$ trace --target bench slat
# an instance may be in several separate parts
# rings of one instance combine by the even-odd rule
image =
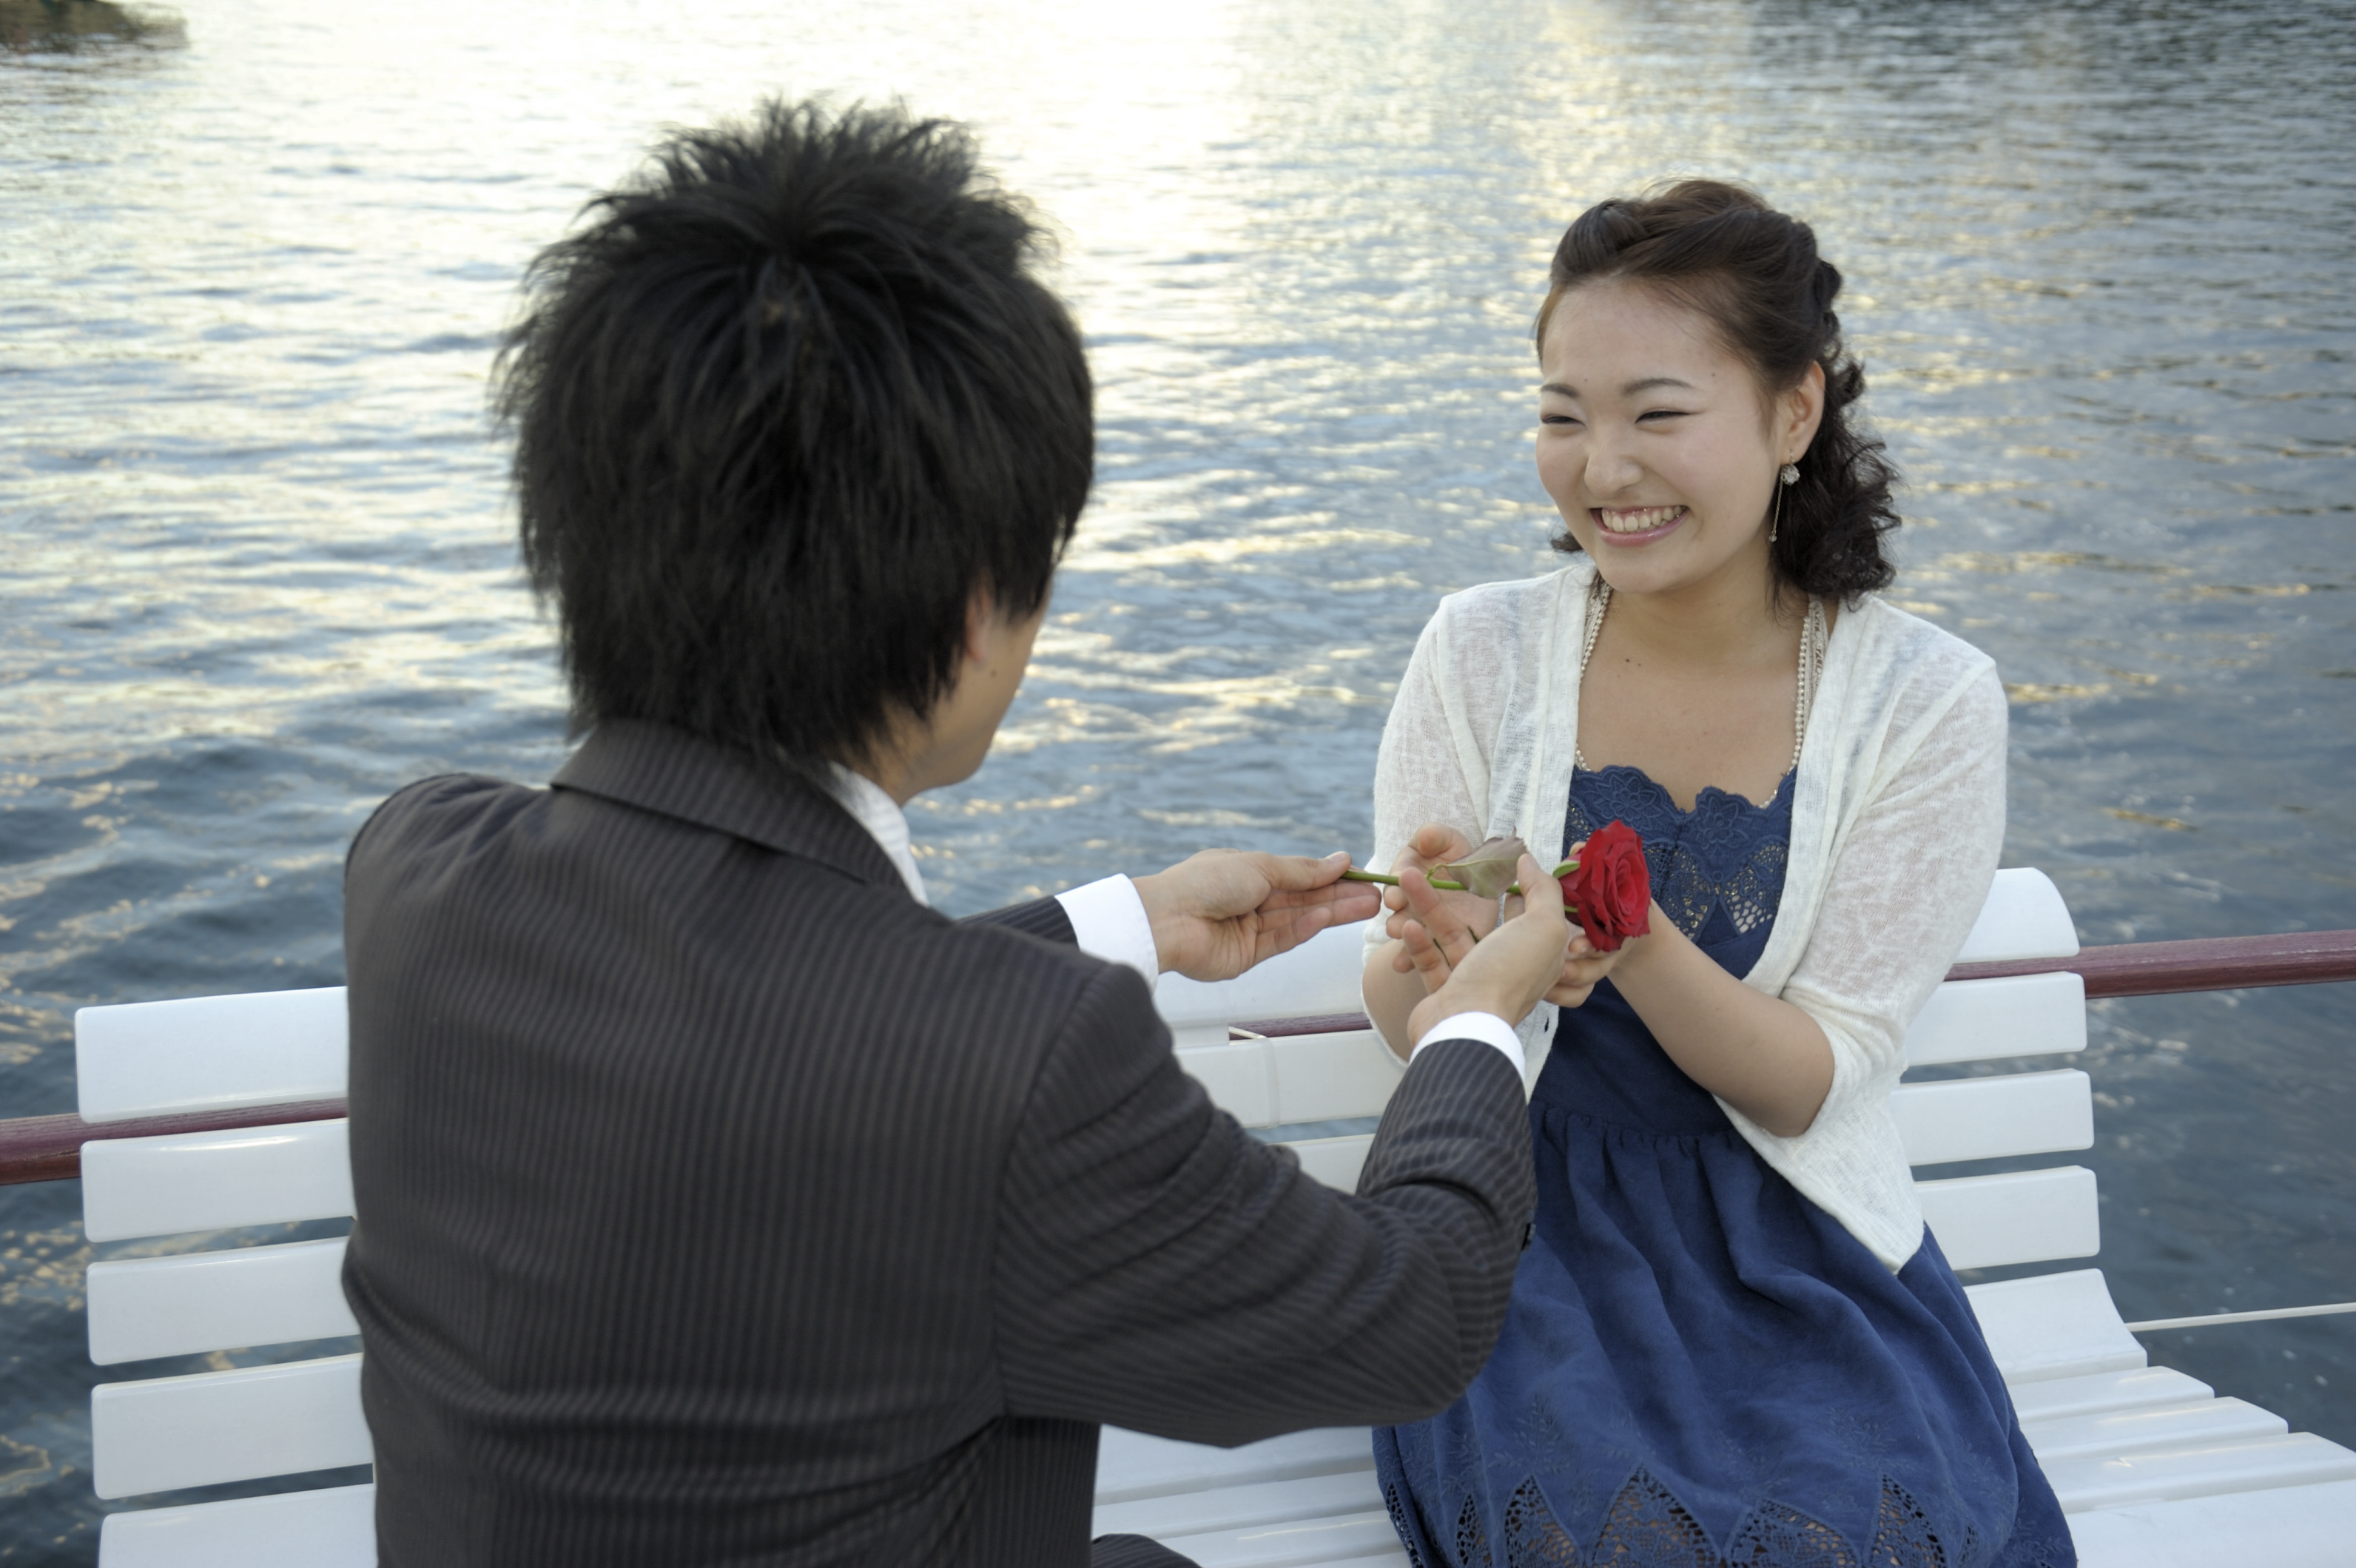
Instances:
[[[1360,975],[1364,965],[1364,923],[1330,928],[1288,952],[1268,960],[1237,979],[1214,983],[1197,982],[1174,973],[1162,975],[1154,987],[1154,1001],[1164,1020],[1174,1029],[1225,1026],[1240,1020],[1361,1012]]]
[[[1295,1036],[1268,1041],[1274,1083],[1274,1119],[1280,1122],[1301,1122],[1355,1117],[1378,1117],[1402,1079],[1402,1067],[1372,1029]]]
[[[99,1568],[262,1568],[271,1564],[300,1564],[302,1568],[374,1568],[377,1559],[374,1523],[374,1485],[360,1485],[111,1515],[102,1523]]]
[[[1104,1505],[1095,1509],[1091,1534],[1132,1533],[1160,1538],[1322,1519],[1382,1509],[1382,1500],[1370,1462],[1367,1468],[1333,1475],[1254,1482],[1208,1490]]]
[[[1908,1030],[1904,1053],[1910,1067],[2083,1051],[2087,1042],[2083,979],[2072,972],[1941,983]]]
[[[2298,1433],[2235,1440],[2103,1458],[2062,1457],[2042,1466],[2066,1513],[2134,1504],[2356,1479],[2356,1454],[2312,1434]]]
[[[86,1271],[91,1359],[98,1365],[356,1335],[359,1331],[340,1288],[345,1238],[262,1247],[93,1263]]]
[[[1377,1510],[1304,1521],[1246,1527],[1238,1530],[1161,1537],[1164,1545],[1205,1568],[1301,1568],[1304,1565],[1336,1565],[1368,1559],[1380,1563],[1406,1562],[1387,1511]]]
[[[2288,1431],[2285,1419],[2238,1399],[2208,1399],[2023,1423],[2023,1433],[2041,1463],[2067,1458],[2105,1458],[2136,1453],[2177,1449],[2222,1441],[2277,1434]]]
[[[187,1111],[215,1110],[341,1098],[347,1093],[348,1024],[343,986],[80,1008],[74,1016],[79,1112],[86,1122],[102,1122]]]
[[[112,1240],[310,1219],[350,1217],[353,1211],[347,1120],[336,1120],[254,1129],[94,1141],[82,1145],[84,1224],[91,1240]]]
[[[2023,1386],[2056,1380],[2073,1380],[2146,1368],[2148,1359],[2142,1344],[2125,1329],[2099,1269],[2083,1269],[2017,1280],[1966,1286],[1965,1290],[2001,1376],[2015,1391],[2016,1403],[2035,1397]]]
[[[1304,1172],[1324,1185],[1344,1192],[1354,1192],[1373,1139],[1371,1133],[1292,1142],[1282,1145],[1294,1151]]]
[[[2080,951],[2075,927],[2062,894],[2044,872],[2032,868],[2008,868],[1997,871],[1987,900],[1954,962],[1982,962],[2036,958],[2073,956]]]
[[[2211,1387],[2169,1368],[2147,1366],[2122,1370],[2019,1383],[2008,1386],[2019,1418],[2023,1423],[2100,1413],[2147,1405],[2182,1403],[2214,1397]]]
[[[1201,1082],[1214,1102],[1248,1128],[1278,1124],[1274,1090],[1270,1075],[1269,1042],[1260,1040],[1226,1041],[1224,1026],[1218,1030],[1219,1043],[1190,1047],[1183,1045],[1173,1052],[1180,1068]]]
[[[2094,1256],[2099,1251],[2099,1213],[2094,1172],[2083,1167],[2069,1166],[2048,1170],[1917,1182],[1915,1188],[1928,1225],[1953,1268],[1964,1269]]]
[[[1901,1084],[1892,1092],[1890,1109],[1912,1165],[2086,1149],[2094,1144],[2091,1081],[2083,1071],[2062,1069],[1922,1084]]]
[[[2254,1562],[2253,1543],[2263,1542],[2263,1568],[2344,1568],[2356,1530],[2356,1480],[2344,1480],[2076,1512],[2069,1520],[2082,1568],[2210,1568]]]
[[[1368,1428],[1311,1429],[1228,1448],[1217,1448],[1107,1427],[1102,1430],[1094,1497],[1098,1506],[1207,1490],[1250,1482],[1322,1476],[1373,1468],[1371,1434]]]
[[[361,1356],[354,1355],[180,1377],[98,1385],[91,1397],[94,1488],[99,1498],[111,1498],[369,1463],[373,1454],[359,1396]]]

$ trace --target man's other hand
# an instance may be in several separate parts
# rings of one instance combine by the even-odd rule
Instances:
[[[1381,908],[1377,891],[1371,885],[1338,880],[1350,865],[1345,851],[1320,859],[1232,850],[1207,850],[1153,875],[1133,879],[1152,929],[1161,970],[1205,982],[1238,976],[1263,960],[1290,950],[1327,927],[1371,918]]]

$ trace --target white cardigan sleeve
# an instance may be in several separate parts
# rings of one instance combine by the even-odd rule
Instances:
[[[1375,840],[1369,867],[1388,872],[1413,832],[1428,822],[1446,823],[1477,844],[1495,830],[1496,793],[1493,787],[1502,725],[1520,681],[1517,662],[1526,662],[1526,585],[1507,584],[1478,588],[1444,598],[1419,637],[1388,716],[1378,752],[1374,789]],[[1363,928],[1369,950],[1387,941],[1387,919],[1378,915]],[[1545,1039],[1544,1029],[1526,1018],[1517,1030],[1527,1051]]]
[[[1811,1126],[1796,1137],[1781,1139],[1727,1105],[1729,1119],[1770,1165],[1842,1223],[1894,1271],[1918,1250],[1922,1218],[1888,1101],[1903,1069],[1905,1032],[1943,978],[1986,901],[2002,846],[2008,711],[1996,671],[1984,663],[1976,675],[1957,685],[1928,680],[1891,703],[1877,765],[1860,783],[1862,806],[1837,836],[1803,951],[1777,993],[1820,1026],[1835,1058],[1833,1082]]]
[[[1963,689],[1916,745],[1876,780],[1868,803],[1840,842],[1804,953],[1781,994],[1820,1024],[1832,1046],[1836,1071],[1824,1110],[1837,1112],[1841,1101],[1858,1097],[1885,1098],[1901,1071],[1906,1030],[1943,978],[1984,905],[2001,854],[2005,822],[2008,703],[1992,667]]]
[[[1387,872],[1417,828],[1436,821],[1456,828],[1478,843],[1487,817],[1489,755],[1466,709],[1483,696],[1483,685],[1469,685],[1442,667],[1451,660],[1447,602],[1420,635],[1398,690],[1379,746],[1374,790],[1375,838],[1369,867]],[[1369,944],[1382,940],[1380,923],[1370,927]]]

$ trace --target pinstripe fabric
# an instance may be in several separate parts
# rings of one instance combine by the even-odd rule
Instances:
[[[466,776],[426,780],[388,800],[355,842],[347,874],[352,1154],[358,1216],[345,1281],[368,1350],[362,1391],[376,1445],[380,1557],[385,1565],[988,1564],[1076,1568],[1084,1562],[1098,1423],[1229,1444],[1301,1426],[1411,1419],[1448,1403],[1483,1360],[1498,1329],[1532,1197],[1523,1092],[1499,1052],[1468,1041],[1420,1052],[1386,1116],[1357,1199],[1332,1195],[1244,1133],[1178,1070],[1141,978],[1079,953],[1054,901],[959,924],[912,902],[874,842],[830,800],[655,725],[602,726],[545,792]]]

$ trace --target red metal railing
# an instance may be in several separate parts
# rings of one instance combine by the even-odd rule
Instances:
[[[2072,971],[2083,976],[2088,997],[2158,994],[2356,980],[2356,929],[2284,935],[2115,945],[2084,949],[2075,957],[1957,965],[1949,972],[1951,981]],[[91,1124],[72,1114],[0,1121],[0,1186],[79,1177],[81,1144],[94,1140],[234,1129],[339,1118],[347,1112],[344,1101],[331,1100]],[[1268,1038],[1366,1028],[1365,1016],[1355,1013],[1237,1024],[1237,1027]]]
[[[72,1179],[80,1176],[80,1144],[92,1140],[230,1130],[340,1118],[346,1114],[346,1101],[338,1099],[253,1107],[231,1111],[199,1112],[92,1124],[71,1113],[0,1122],[0,1185]]]

